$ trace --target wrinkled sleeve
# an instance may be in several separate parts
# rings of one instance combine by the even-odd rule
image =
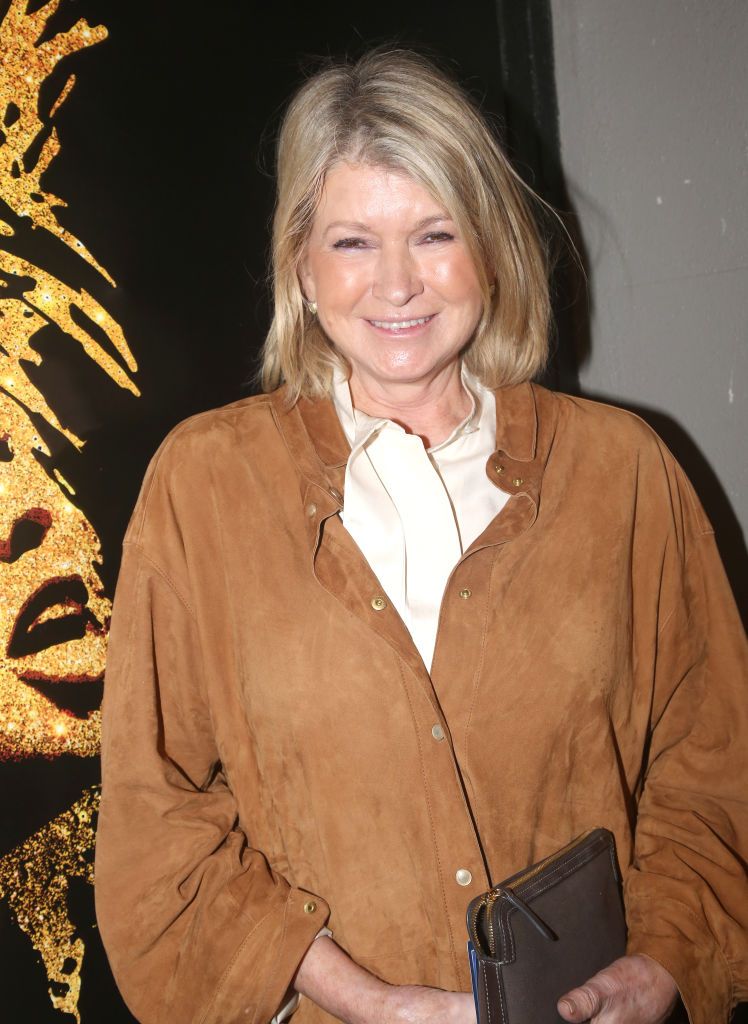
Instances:
[[[234,796],[222,769],[212,725],[212,711],[195,614],[178,570],[170,572],[170,552],[180,551],[169,496],[153,501],[161,532],[160,564],[139,540],[148,529],[146,501],[153,484],[153,463],[126,538],[114,603],[105,684],[102,749],[103,788],[96,852],[96,910],[102,938],[124,1000],[141,1024],[232,1024],[267,1024],[282,1005],[295,970],[329,912],[323,900],[314,895],[315,913],[306,912],[313,897],[291,886],[271,869],[263,853],[251,847],[251,823],[239,822]]]
[[[663,560],[653,684],[648,765],[637,813],[634,869],[628,875],[625,894],[629,929],[629,953],[647,953],[666,967],[678,985],[692,1024],[723,1024],[736,1003],[748,999],[747,949],[748,899],[745,865],[748,852],[748,769],[748,662],[744,632],[724,573],[711,528],[687,479],[677,465],[672,472],[674,527]]]

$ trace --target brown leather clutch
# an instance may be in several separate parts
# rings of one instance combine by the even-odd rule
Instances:
[[[558,1024],[562,1019],[555,1008],[560,995],[581,984],[625,952],[626,930],[614,836],[602,827],[584,833],[557,852],[518,873],[472,901],[468,908],[468,948],[478,1024]]]

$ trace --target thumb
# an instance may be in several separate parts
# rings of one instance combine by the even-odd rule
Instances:
[[[608,1002],[607,994],[594,978],[580,987],[572,990],[561,997],[557,1004],[558,1011],[564,1020],[577,1024],[591,1020],[604,1009]]]

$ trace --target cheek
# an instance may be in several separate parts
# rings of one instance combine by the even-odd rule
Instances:
[[[345,263],[321,260],[315,276],[318,298],[328,309],[344,309],[367,291],[370,283],[367,267],[363,262]]]
[[[463,256],[458,257],[447,257],[436,262],[432,269],[432,280],[447,298],[453,301],[462,301],[480,306],[482,302],[480,285],[471,260]]]

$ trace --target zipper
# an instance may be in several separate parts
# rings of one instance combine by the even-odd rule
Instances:
[[[549,865],[566,854],[586,840],[596,829],[592,827],[571,841],[564,847],[547,857],[517,877],[512,882],[513,889],[525,883],[536,876],[541,872]]]
[[[473,912],[472,921],[472,932],[479,947],[484,944],[478,941],[479,937],[478,932],[478,921],[481,911],[485,910],[486,927],[488,936],[489,955],[494,956],[494,947],[495,949],[493,930],[493,924],[491,916],[491,909],[493,904],[500,894],[499,886],[482,895],[481,899],[476,902]]]
[[[525,903],[518,898],[512,890],[530,881],[555,861],[566,855],[577,846],[583,843],[596,829],[592,828],[586,831],[555,852],[513,879],[511,889],[507,887],[497,886],[488,891],[476,905],[473,915],[472,926],[474,935],[478,938],[477,923],[481,910],[485,912],[486,931],[488,939],[489,956],[496,957],[496,946],[492,910],[493,905],[500,896],[504,896],[519,910],[525,914],[544,937],[551,939],[556,938]]]
[[[494,957],[496,947],[494,933],[493,917],[491,910],[494,903],[498,898],[501,893],[500,887],[495,887],[489,894],[486,903],[486,907],[485,911],[486,915],[487,929],[490,955]]]

